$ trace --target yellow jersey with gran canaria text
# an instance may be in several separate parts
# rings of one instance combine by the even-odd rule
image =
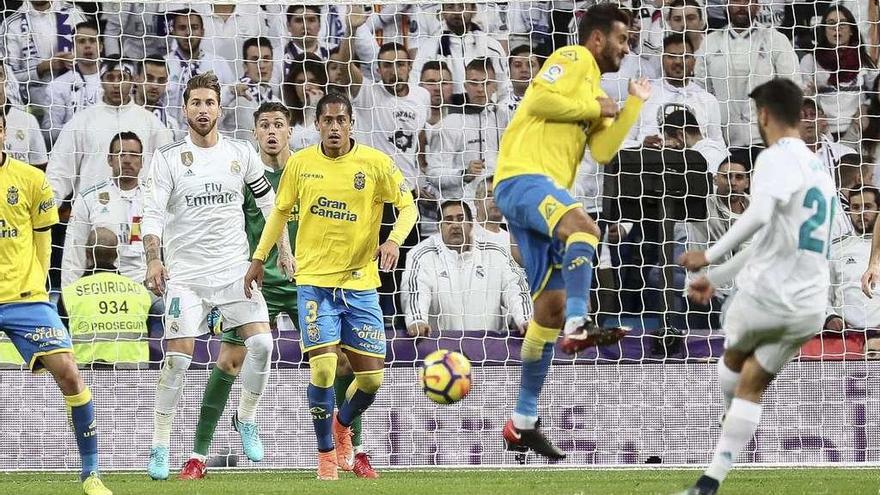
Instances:
[[[558,185],[567,189],[572,186],[585,149],[585,144],[589,144],[592,156],[598,162],[604,164],[613,158],[639,114],[643,100],[630,96],[616,119],[601,117],[601,105],[596,98],[607,96],[600,87],[601,71],[591,52],[581,45],[559,48],[547,60],[529,86],[519,107],[502,137],[495,179],[496,183],[508,178],[520,175],[537,174],[548,176]]]
[[[38,257],[34,237],[34,231],[48,229],[59,221],[58,213],[53,192],[43,172],[35,167],[12,158],[7,153],[5,160],[0,167],[0,304],[9,303],[48,301],[46,288],[47,274]]]
[[[276,230],[280,231],[278,218],[286,222],[294,205],[298,205],[299,221],[294,252],[297,264],[296,285],[363,290],[374,289],[380,285],[377,261],[373,259],[378,246],[384,203],[391,203],[401,211],[389,238],[400,246],[416,222],[417,215],[413,197],[403,175],[390,157],[379,150],[355,143],[349,152],[337,158],[330,158],[323,153],[320,144],[311,146],[292,155],[287,162],[276,192],[275,209],[267,224],[253,258],[263,260],[277,239]]]

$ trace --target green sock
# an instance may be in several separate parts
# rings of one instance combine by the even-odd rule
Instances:
[[[199,455],[207,456],[216,426],[225,408],[231,388],[236,377],[228,374],[215,366],[212,371],[205,389],[196,431],[193,451]]]
[[[354,380],[354,374],[346,375],[337,375],[334,382],[336,404],[337,408],[341,407],[345,400],[347,390]],[[361,424],[361,417],[359,416],[352,422],[351,427],[353,434],[352,443],[355,448],[361,446],[361,433],[362,429]]]

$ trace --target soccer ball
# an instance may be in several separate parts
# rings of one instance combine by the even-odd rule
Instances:
[[[451,404],[459,401],[466,397],[471,388],[471,363],[462,353],[441,349],[431,353],[425,358],[422,366],[419,371],[419,377],[424,392],[427,397],[438,404]]]

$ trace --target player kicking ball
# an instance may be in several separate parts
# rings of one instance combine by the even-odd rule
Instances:
[[[502,138],[496,174],[495,199],[519,248],[534,300],[534,314],[527,330],[521,352],[522,366],[519,394],[512,418],[504,427],[503,434],[508,449],[522,452],[530,449],[552,460],[566,457],[540,430],[537,402],[551,362],[554,344],[561,328],[563,332],[562,349],[574,354],[591,346],[615,343],[626,334],[625,328],[603,329],[596,326],[588,315],[588,298],[592,275],[592,263],[601,232],[597,225],[568,191],[572,186],[587,144],[598,163],[606,163],[612,159],[638,116],[643,103],[650,95],[650,84],[643,80],[629,82],[629,96],[622,110],[602,90],[599,84],[602,73],[617,71],[628,50],[629,15],[612,4],[599,4],[588,9],[579,25],[580,45],[562,47],[554,52],[531,83],[519,108]]]
[[[736,279],[737,292],[727,311],[724,326],[726,336],[724,353],[718,364],[718,377],[724,400],[725,411],[721,432],[711,464],[693,487],[683,493],[689,495],[715,495],[742,450],[754,436],[762,415],[761,396],[775,377],[807,341],[822,330],[830,282],[827,258],[830,246],[831,227],[837,195],[834,183],[821,162],[800,139],[798,127],[803,96],[801,89],[790,80],[777,78],[755,88],[750,95],[755,102],[760,133],[767,147],[757,158],[752,184],[749,208],[722,238],[708,250],[686,252],[678,262],[692,272],[707,266],[750,240],[750,246],[688,285],[689,298],[707,305],[716,288]]]
[[[248,265],[249,249],[243,210],[245,186],[251,191],[258,207],[268,216],[276,195],[264,175],[264,166],[249,142],[222,137],[216,128],[220,113],[220,86],[215,74],[208,72],[189,79],[184,95],[184,110],[189,126],[189,135],[184,139],[161,148],[154,155],[144,197],[144,216],[142,223],[147,262],[146,287],[158,295],[164,295],[166,312],[164,318],[166,352],[156,389],[152,446],[148,468],[150,478],[161,480],[168,478],[170,436],[176,409],[184,388],[186,372],[191,362],[195,338],[209,331],[204,323],[209,312],[216,306],[229,328],[245,343],[246,355],[241,366],[242,388],[238,409],[232,421],[241,438],[245,455],[255,463],[263,458],[263,449],[255,419],[257,407],[268,381],[273,345],[266,302],[260,292],[247,290],[242,284]],[[292,256],[282,234],[284,228],[282,224],[275,237],[288,272],[292,274]],[[189,463],[182,474],[183,478],[199,477],[196,468]],[[196,452],[192,458],[204,463],[204,457]],[[163,247],[167,269],[162,259]]]
[[[46,288],[51,252],[51,227],[59,222],[58,212],[53,192],[42,170],[12,158],[8,153],[0,152],[0,189],[7,194],[0,204],[0,329],[6,333],[31,371],[35,373],[49,371],[62,392],[82,463],[80,476],[84,493],[88,495],[113,495],[104,485],[98,475],[98,447],[94,405],[90,390],[83,381],[75,363],[70,335],[63,325],[54,305],[50,303]],[[6,116],[0,111],[0,151],[5,141]]]
[[[317,104],[316,126],[321,136],[321,143],[298,151],[290,158],[279,183],[276,205],[266,224],[244,281],[246,292],[256,283],[262,284],[264,276],[263,263],[295,205],[299,206],[299,221],[296,242],[298,312],[303,352],[308,355],[311,375],[307,395],[318,445],[318,479],[338,480],[338,470],[352,470],[349,461],[353,451],[350,425],[373,403],[383,380],[386,348],[383,320],[376,288],[380,285],[378,269],[391,270],[397,265],[400,244],[414,226],[418,216],[413,198],[402,174],[388,155],[355,142],[351,137],[353,123],[351,102],[341,94],[327,94]],[[337,367],[336,347],[341,347],[349,359],[355,377],[338,412],[334,415],[334,379]],[[387,240],[378,246],[383,203],[392,203],[398,210],[398,219]]]
[[[245,343],[239,336],[236,328],[222,332],[220,355],[206,385],[195,434],[193,451],[180,473],[179,479],[203,479],[207,470],[206,461],[217,424],[224,411],[232,386],[246,359],[248,351]],[[275,190],[285,165],[291,154],[289,144],[291,127],[288,109],[280,102],[268,102],[262,104],[254,113],[255,126],[254,135],[258,144],[261,164],[264,168],[266,178]],[[296,292],[291,277],[280,264],[277,249],[272,249],[269,255],[267,271],[262,293],[268,307],[269,321],[274,322],[280,313],[285,313],[292,317],[296,315]],[[254,249],[265,224],[265,219],[252,192],[247,188],[244,203],[245,226],[250,250]],[[295,238],[296,222],[291,220],[287,225],[290,246]],[[235,428],[239,423],[237,413],[232,417]],[[262,455],[247,456],[252,460]]]

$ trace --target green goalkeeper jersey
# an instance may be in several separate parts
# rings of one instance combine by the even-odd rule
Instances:
[[[277,266],[277,247],[273,247],[264,263],[265,271],[262,292],[269,308],[272,318],[280,311],[286,311],[295,321],[296,299],[296,287],[294,283],[287,280],[284,274]],[[244,213],[245,215],[247,235],[251,254],[255,250],[265,225],[265,220],[261,211],[256,205],[253,195],[249,189],[245,187]],[[295,207],[287,224],[291,248],[296,245],[295,241],[298,223],[298,212]],[[273,171],[267,168],[264,175],[276,192],[283,170]]]

